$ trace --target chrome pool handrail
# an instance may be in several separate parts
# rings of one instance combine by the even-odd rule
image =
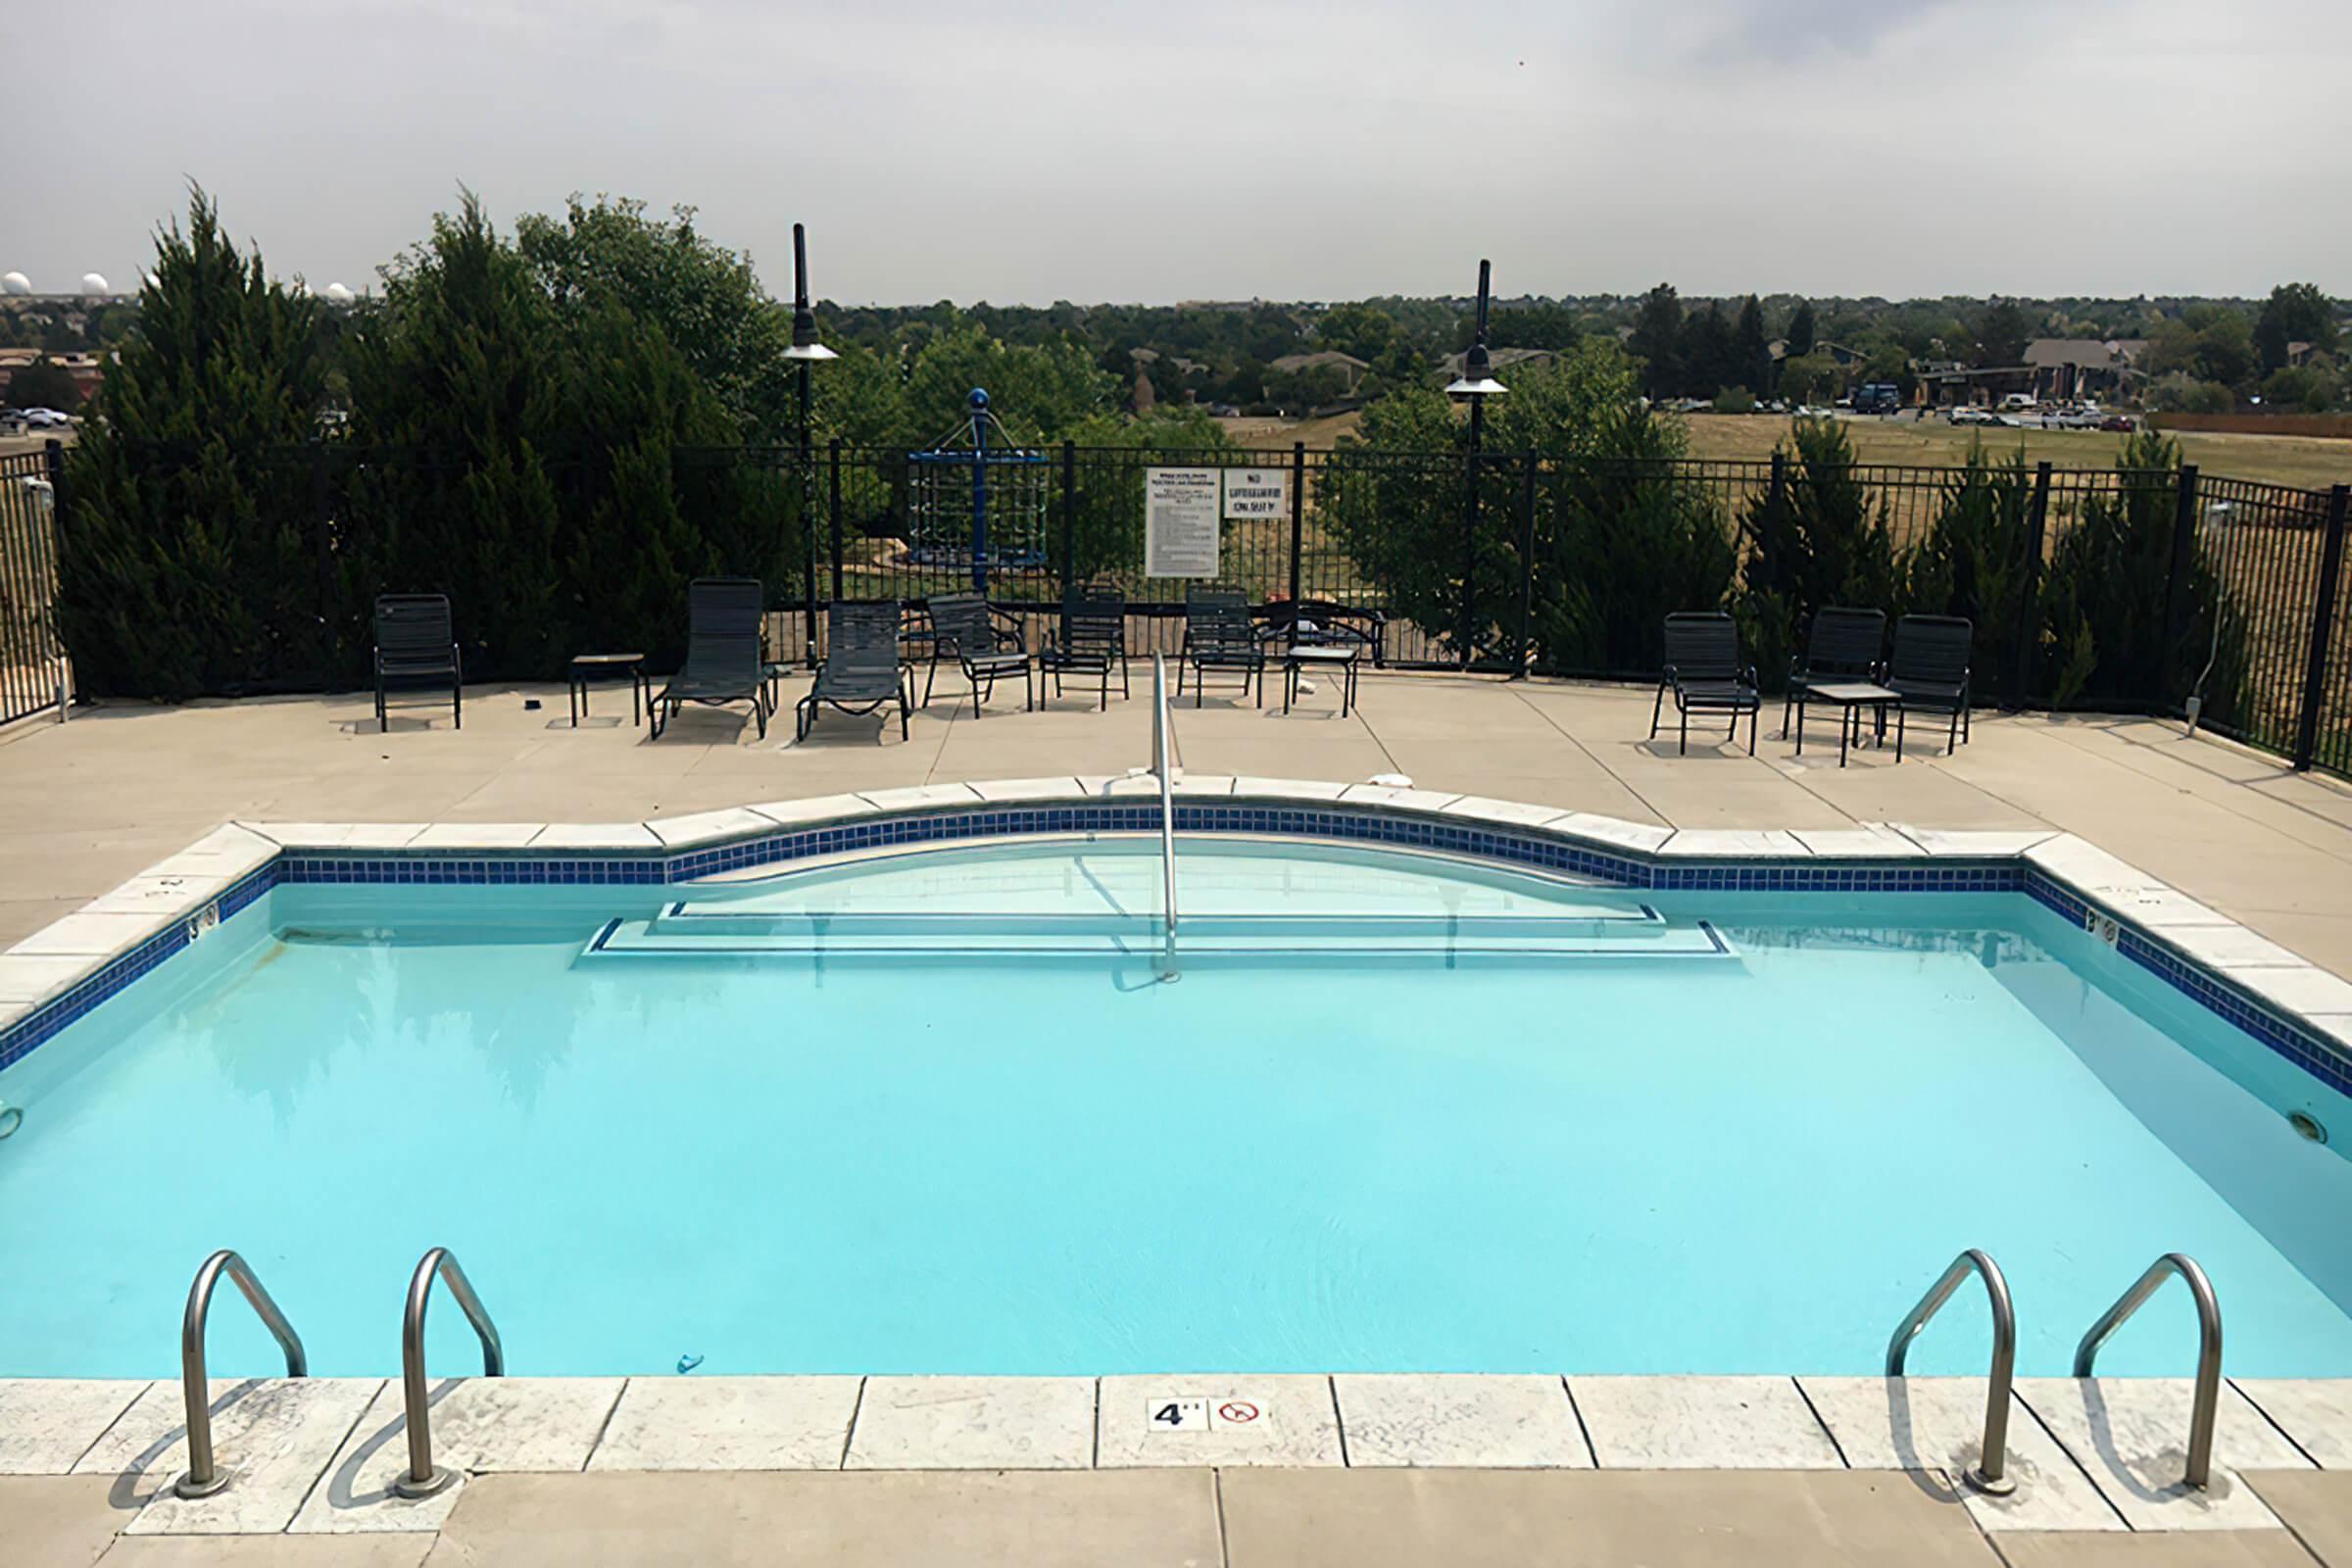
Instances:
[[[444,1489],[456,1479],[456,1471],[436,1471],[432,1458],[429,1426],[429,1393],[425,1367],[424,1333],[426,1314],[435,1278],[443,1278],[480,1340],[486,1377],[504,1376],[503,1347],[494,1323],[457,1259],[447,1249],[435,1247],[424,1254],[412,1277],[407,1297],[402,1333],[403,1388],[410,1469],[393,1483],[393,1491],[405,1497],[426,1497]]]
[[[1164,977],[1176,974],[1176,945],[1178,917],[1173,841],[1173,815],[1169,757],[1170,726],[1163,656],[1156,652],[1152,655],[1154,710],[1153,714],[1153,767],[1157,776],[1160,807],[1160,841],[1163,876],[1163,946],[1160,969]]]
[[[2096,1354],[2106,1340],[2149,1298],[2169,1275],[2178,1274],[2191,1294],[2199,1321],[2200,1345],[2184,1479],[2186,1485],[2200,1490],[2208,1486],[2218,1408],[2223,1340],[2218,1302],[2208,1277],[2197,1262],[2182,1252],[2168,1252],[2151,1264],[2125,1294],[2097,1319],[2080,1342],[2074,1358],[2073,1375],[2079,1379],[2090,1379]]]
[[[183,1399],[190,1467],[173,1484],[174,1494],[188,1499],[212,1495],[227,1485],[228,1478],[218,1470],[212,1439],[205,1342],[211,1301],[219,1277],[225,1271],[281,1348],[290,1379],[307,1377],[307,1355],[299,1336],[249,1266],[235,1250],[222,1249],[208,1256],[195,1275],[184,1309],[181,1342]]]
[[[2016,1341],[2014,1310],[2003,1273],[1988,1253],[1974,1248],[1960,1253],[1897,1327],[1889,1343],[1886,1359],[1886,1377],[1902,1377],[1909,1346],[1972,1271],[1983,1278],[1992,1315],[1993,1338],[1982,1446],[1978,1463],[1963,1474],[1967,1484],[1981,1492],[1999,1496],[2014,1491],[2016,1482],[2006,1474],[2006,1432],[2010,1411]]]

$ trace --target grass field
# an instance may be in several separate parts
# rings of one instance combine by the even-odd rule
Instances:
[[[1860,463],[1958,466],[1980,440],[1987,453],[2002,457],[2022,447],[2029,464],[2049,461],[2056,468],[2111,468],[2127,437],[2120,433],[2020,427],[2015,429],[1954,426],[1938,417],[1923,421],[1857,418],[1846,421]],[[2287,436],[2189,433],[2178,436],[2186,460],[2212,475],[2315,489],[2352,481],[2352,441]],[[1688,417],[1692,458],[1764,461],[1790,434],[1790,417],[1766,416],[1695,415]],[[1360,416],[1351,413],[1319,419],[1297,421],[1246,417],[1221,420],[1231,438],[1245,445],[1281,448],[1301,440],[1310,448],[1329,447],[1338,436],[1354,432]]]

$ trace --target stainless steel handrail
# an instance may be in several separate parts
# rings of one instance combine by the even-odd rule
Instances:
[[[227,1273],[278,1344],[284,1355],[289,1378],[307,1377],[307,1354],[297,1333],[246,1262],[234,1250],[223,1249],[208,1256],[195,1275],[184,1309],[181,1342],[184,1413],[190,1467],[172,1486],[180,1497],[197,1498],[212,1495],[227,1485],[228,1477],[218,1470],[212,1441],[205,1341],[212,1296],[220,1275]]]
[[[1176,947],[1178,916],[1173,837],[1173,814],[1169,758],[1169,720],[1163,655],[1152,654],[1154,705],[1153,727],[1153,768],[1157,775],[1161,814],[1160,836],[1163,878],[1163,947],[1160,969],[1164,977],[1176,974]]]
[[[2223,1337],[2218,1302],[2208,1278],[2197,1261],[2180,1252],[2170,1252],[2153,1262],[2125,1294],[2096,1320],[2078,1345],[2072,1372],[2077,1379],[2092,1378],[2095,1356],[2105,1341],[2150,1298],[2169,1274],[2178,1274],[2189,1290],[2199,1318],[2200,1345],[2184,1479],[2186,1486],[2203,1490],[2209,1482],[2220,1388]]]
[[[503,1346],[490,1316],[454,1254],[439,1247],[425,1252],[412,1278],[404,1313],[402,1346],[405,1420],[410,1460],[409,1470],[393,1483],[393,1491],[405,1497],[424,1497],[441,1491],[455,1480],[458,1472],[436,1470],[432,1458],[429,1426],[429,1396],[425,1366],[424,1331],[432,1285],[437,1277],[443,1278],[480,1340],[486,1377],[504,1376]]]
[[[1972,1272],[1982,1277],[1992,1312],[1993,1338],[1982,1446],[1978,1463],[1963,1474],[1968,1485],[1988,1494],[2003,1495],[2015,1491],[2015,1480],[2006,1474],[2006,1435],[2011,1403],[2016,1339],[2014,1312],[2004,1275],[1989,1254],[1975,1248],[1961,1252],[1899,1324],[1888,1344],[1886,1365],[1888,1378],[1902,1377],[1909,1345]]]

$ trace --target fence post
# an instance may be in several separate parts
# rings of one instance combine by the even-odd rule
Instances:
[[[1062,442],[1061,463],[1062,583],[1065,590],[1076,580],[1074,507],[1076,449],[1073,439]]]
[[[62,723],[68,720],[71,698],[70,657],[57,623],[57,597],[62,590],[63,562],[68,546],[70,505],[62,439],[52,437],[43,441],[43,468],[50,487],[49,614],[50,646],[54,654],[57,719]],[[39,598],[37,530],[35,536],[35,598]]]
[[[2037,647],[2040,630],[2039,580],[2045,548],[2048,509],[2054,465],[2044,460],[2037,464],[2028,506],[2025,551],[2021,566],[2018,611],[2008,672],[2009,705],[2014,710],[2027,707],[2032,650]]]
[[[828,443],[829,514],[831,569],[830,577],[831,599],[838,601],[844,597],[843,579],[844,554],[841,485],[842,441],[837,435]]]
[[[1470,451],[1464,457],[1466,483],[1464,507],[1458,638],[1458,664],[1467,670],[1473,662],[1475,601],[1474,581],[1477,553],[1477,530],[1480,496],[1480,433],[1483,399],[1473,398],[1471,414],[1472,430]]]
[[[1290,556],[1288,586],[1289,601],[1294,608],[1302,597],[1302,539],[1305,444],[1301,441],[1294,444],[1290,504],[1291,508]]]
[[[2348,511],[2352,511],[2352,486],[2337,484],[2330,490],[2325,539],[2293,760],[2295,770],[2309,770],[2316,760],[2318,729],[2326,693],[2328,659],[2345,552]]]
[[[1517,639],[1512,679],[1518,679],[1527,676],[1532,644],[1532,611],[1537,501],[1540,462],[1539,452],[1532,448],[1524,454],[1520,502],[1522,589]]]
[[[2197,516],[2198,467],[2184,463],[2179,471],[2175,515],[2161,625],[2161,637],[2156,651],[2154,711],[2169,711],[2168,673],[2180,621],[2190,553],[2193,547]]]
[[[315,437],[310,441],[310,502],[316,560],[318,688],[328,690],[334,667],[333,650],[340,621],[338,597],[333,584],[333,559],[329,534],[331,524],[327,456],[323,442]]]

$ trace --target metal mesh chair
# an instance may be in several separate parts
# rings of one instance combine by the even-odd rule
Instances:
[[[895,600],[861,602],[836,601],[828,609],[826,657],[813,684],[796,710],[796,739],[805,739],[812,728],[820,704],[851,714],[870,714],[895,700],[898,706],[903,739],[907,738],[911,676],[900,654],[901,605]]]
[[[1040,673],[1052,673],[1055,696],[1060,694],[1063,673],[1098,674],[1101,681],[1101,707],[1106,711],[1109,674],[1115,665],[1120,677],[1123,697],[1131,696],[1126,636],[1126,604],[1122,590],[1114,583],[1092,583],[1070,587],[1064,594],[1058,625],[1050,632],[1045,649],[1039,655]]]
[[[978,593],[933,595],[926,603],[931,632],[931,652],[921,706],[928,707],[940,662],[947,659],[957,662],[971,688],[976,719],[980,715],[997,680],[1018,673],[1023,681],[1026,708],[1035,710],[1031,656],[1022,645],[1018,619],[988,605]]]
[[[1884,671],[1886,615],[1880,610],[1831,607],[1817,610],[1812,616],[1806,648],[1801,656],[1791,658],[1784,709],[1784,739],[1789,734],[1791,710],[1801,708],[1812,685],[1847,682],[1877,682]]]
[[[1757,715],[1762,705],[1755,668],[1741,662],[1737,628],[1730,614],[1718,612],[1669,613],[1664,624],[1665,662],[1653,708],[1651,739],[1655,740],[1665,699],[1671,691],[1681,719],[1678,755],[1686,754],[1690,716],[1692,712],[1728,714],[1727,739],[1735,737],[1740,714],[1750,716],[1749,755],[1754,755]]]
[[[438,594],[401,594],[378,596],[374,610],[374,660],[375,710],[380,732],[388,731],[387,690],[394,684],[448,684],[453,708],[453,726],[462,728],[462,660],[454,637],[452,612],[448,597]]]
[[[1947,738],[1947,756],[1969,738],[1973,622],[1963,617],[1916,614],[1902,616],[1896,624],[1886,685],[1903,698],[1896,714],[1897,761],[1902,758],[1905,714],[1912,710],[1951,714]]]
[[[1190,585],[1187,590],[1183,641],[1178,661],[1177,694],[1180,698],[1188,665],[1195,671],[1196,709],[1201,706],[1209,670],[1239,671],[1242,694],[1248,696],[1254,676],[1257,705],[1262,707],[1265,655],[1262,638],[1252,619],[1247,594],[1228,587]]]
[[[760,581],[747,578],[702,578],[689,583],[689,636],[686,662],[652,701],[651,735],[657,739],[686,702],[717,706],[740,702],[751,702],[760,736],[764,737],[770,710],[765,684],[761,647],[764,594]]]

